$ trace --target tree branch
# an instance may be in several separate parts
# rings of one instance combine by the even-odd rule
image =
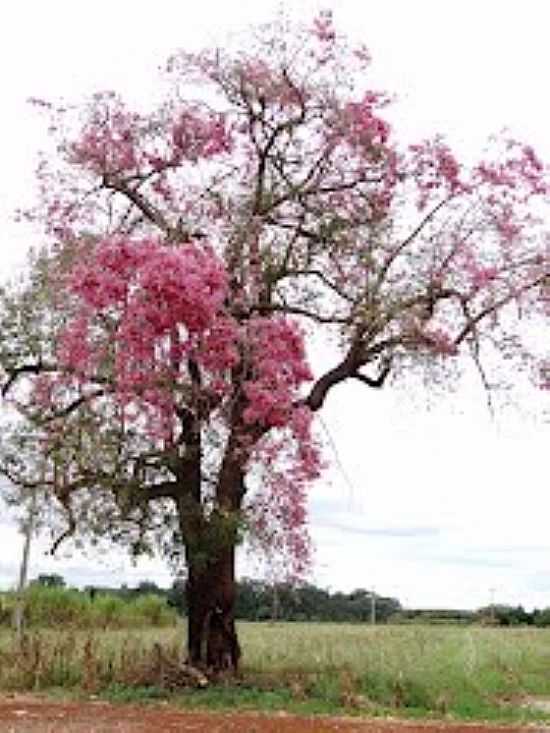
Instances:
[[[341,316],[324,316],[302,307],[283,304],[271,303],[260,303],[251,307],[250,312],[255,312],[264,314],[274,312],[281,312],[285,314],[290,314],[304,317],[321,324],[334,325],[332,324],[348,325],[350,322],[350,318]]]
[[[332,369],[327,372],[315,382],[309,394],[304,401],[305,405],[315,412],[321,409],[328,393],[333,387],[351,377],[356,370],[356,366],[348,355],[342,362]]]
[[[480,312],[475,315],[470,317],[468,321],[454,340],[455,345],[459,345],[466,337],[470,333],[474,331],[476,325],[486,317],[499,310],[511,302],[520,295],[544,284],[548,278],[548,274],[543,275],[519,289],[508,292],[505,296],[483,308]]]
[[[2,397],[6,397],[16,380],[21,376],[25,374],[38,374],[44,372],[53,372],[57,370],[57,366],[50,364],[46,364],[40,360],[38,362],[31,364],[26,364],[20,367],[17,367],[13,369],[6,369],[7,374],[9,375],[9,379],[3,386],[1,392]]]
[[[178,484],[174,481],[165,481],[145,486],[146,495],[147,500],[171,499],[176,500],[178,495]]]
[[[358,380],[372,388],[382,388],[391,370],[391,358],[389,357],[384,360],[382,368],[377,377],[373,378],[357,372],[351,375],[353,378]]]
[[[81,405],[98,397],[105,395],[105,390],[97,390],[92,393],[87,395],[83,395],[76,399],[64,408],[57,411],[48,416],[44,421],[45,423],[58,419],[67,417],[78,409]]]
[[[449,202],[452,197],[448,197],[444,199],[428,213],[409,235],[404,239],[388,257],[384,263],[381,269],[376,282],[376,291],[380,288],[390,267],[395,260],[418,235],[424,228],[428,224],[430,220],[434,218],[438,211]]]
[[[335,367],[327,372],[316,381],[303,403],[315,412],[321,409],[330,390],[338,384],[350,378],[356,379],[373,388],[379,388],[383,386],[391,370],[392,360],[391,351],[399,342],[399,338],[389,338],[372,345],[366,350],[359,337],[350,348],[345,358]],[[381,360],[381,370],[378,376],[373,378],[360,373],[358,370],[377,358]]]
[[[104,187],[119,193],[123,195],[137,207],[149,221],[155,225],[169,237],[174,232],[167,221],[157,208],[152,205],[138,190],[129,186],[127,182],[112,174],[105,174],[103,180]]]

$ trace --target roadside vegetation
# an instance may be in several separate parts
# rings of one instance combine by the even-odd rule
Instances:
[[[88,630],[127,629],[174,626],[178,620],[177,611],[167,605],[166,600],[153,593],[142,593],[127,597],[106,593],[89,593],[58,586],[47,586],[36,583],[30,585],[19,599],[16,593],[0,593],[0,626],[9,627],[12,621],[15,604],[22,601],[25,628],[33,632],[40,629]]]
[[[105,630],[58,624],[53,628],[31,628],[19,639],[7,628],[0,632],[0,688],[6,690],[28,690],[75,695],[97,694],[118,701],[169,698],[173,703],[191,707],[285,710],[306,713],[336,713],[492,720],[523,722],[544,718],[545,714],[525,706],[528,699],[550,697],[550,635],[543,629],[522,627],[505,629],[476,626],[386,625],[240,622],[239,629],[245,653],[239,677],[196,690],[178,676],[179,662],[186,641],[183,624],[145,629],[109,628]]]
[[[549,614],[545,611],[526,612],[520,607],[494,606],[474,612],[404,610],[396,599],[375,596],[376,626],[372,622],[373,600],[367,590],[332,594],[314,587],[291,588],[244,580],[241,584],[237,615],[262,621],[240,620],[239,631],[244,653],[241,672],[236,678],[218,677],[218,684],[197,686],[197,679],[181,673],[186,641],[184,594],[180,583],[165,591],[146,580],[136,588],[88,589],[81,591],[67,587],[60,576],[41,576],[31,583],[21,598],[24,606],[24,633],[18,636],[10,626],[18,595],[12,592],[0,594],[0,689],[81,695],[93,694],[122,702],[168,698],[173,702],[191,707],[285,710],[304,713],[340,713],[376,716],[388,715],[525,722],[546,717],[525,704],[537,698],[550,698],[550,634],[543,627]],[[335,617],[340,623],[321,621]]]

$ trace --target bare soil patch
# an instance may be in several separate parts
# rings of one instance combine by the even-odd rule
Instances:
[[[6,733],[169,733],[174,731],[188,733],[318,733],[518,733],[526,728],[475,724],[402,722],[395,720],[382,720],[320,717],[308,718],[281,713],[272,715],[257,713],[227,713],[189,712],[162,704],[148,705],[130,705],[112,704],[101,701],[71,702],[58,702],[31,695],[0,696],[0,732]],[[529,727],[529,731],[543,731],[542,727]]]

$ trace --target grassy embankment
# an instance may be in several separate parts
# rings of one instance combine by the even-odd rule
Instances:
[[[527,696],[550,696],[550,634],[543,629],[497,629],[476,627],[382,626],[374,628],[362,625],[241,623],[240,635],[244,651],[242,679],[201,690],[170,692],[158,686],[161,663],[156,644],[163,645],[162,660],[176,660],[182,648],[184,630],[182,625],[142,630],[81,630],[66,623],[64,630],[33,630],[18,644],[8,630],[0,635],[0,688],[100,693],[119,700],[147,699],[169,695],[175,703],[193,706],[290,710],[307,713],[355,713],[367,715],[399,714],[408,717],[451,717],[525,722],[544,717],[521,706]]]

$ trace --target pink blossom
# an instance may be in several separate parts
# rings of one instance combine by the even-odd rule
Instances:
[[[173,162],[177,163],[183,159],[194,160],[211,157],[231,150],[232,142],[223,115],[215,115],[201,116],[199,112],[194,110],[184,110],[175,121],[172,128],[172,136]]]
[[[332,43],[336,37],[335,29],[333,23],[333,15],[331,10],[322,10],[314,20],[313,25],[313,32],[319,41]]]
[[[82,131],[79,139],[72,144],[72,162],[87,168],[98,174],[109,174],[134,171],[138,164],[138,133],[139,127],[137,115],[129,112],[114,94],[109,93],[96,96],[97,112],[97,117],[93,117]]]
[[[288,319],[281,317],[252,319],[248,325],[247,334],[247,341],[254,364],[253,377],[245,383],[243,388],[249,402],[243,417],[249,424],[255,422],[271,426],[282,426],[287,424],[294,403],[298,397],[298,388],[313,377],[306,360],[303,335],[297,325]]]
[[[386,145],[390,132],[390,125],[374,112],[386,103],[386,96],[372,91],[366,93],[362,100],[357,103],[351,102],[346,105],[344,112],[347,128],[346,138],[354,146]]]
[[[456,344],[449,333],[440,327],[429,326],[424,329],[421,334],[423,345],[424,345],[437,354],[449,356],[456,356],[458,353],[458,348]]]
[[[355,356],[375,376],[377,359],[398,375],[401,363],[450,360],[469,331],[492,337],[503,304],[537,299],[538,312],[549,311],[542,283],[548,272],[548,241],[539,236],[538,205],[550,192],[547,171],[531,147],[506,139],[495,153],[469,168],[458,160],[442,136],[399,148],[383,109],[391,97],[369,89],[364,69],[371,59],[364,48],[352,49],[336,34],[331,11],[323,11],[293,46],[271,37],[268,53],[258,52],[259,45],[233,57],[228,50],[181,54],[170,63],[178,89],[166,105],[147,115],[135,114],[112,93],[95,96],[74,140],[62,136],[76,126],[58,124],[60,165],[39,164],[40,208],[27,214],[32,222],[44,220],[56,266],[51,288],[63,318],[51,341],[60,372],[38,377],[32,397],[35,409],[63,408],[70,396],[101,384],[100,416],[116,414],[147,444],[183,447],[184,415],[192,415],[209,451],[239,461],[258,485],[247,508],[250,523],[263,546],[290,558],[292,573],[303,572],[311,549],[307,534],[307,492],[322,470],[319,446],[313,432],[313,414],[303,403],[312,378],[304,332],[293,314],[300,313],[320,332],[326,322],[342,353]],[[213,106],[182,100],[181,92],[192,86]],[[550,389],[546,362],[539,379]],[[189,230],[197,237],[177,234]]]
[[[417,205],[420,210],[424,209],[434,194],[453,195],[467,191],[467,187],[460,177],[461,168],[458,162],[449,147],[440,138],[433,140],[427,140],[421,143],[411,145],[409,149],[412,155],[409,162],[410,172],[419,193],[419,197]]]

